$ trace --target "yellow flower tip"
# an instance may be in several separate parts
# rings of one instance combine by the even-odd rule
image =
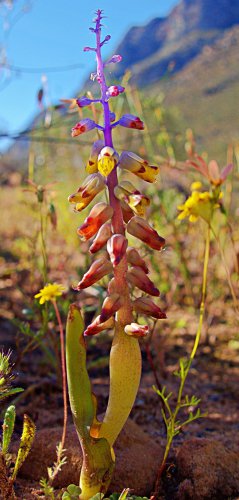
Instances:
[[[196,222],[198,220],[198,216],[194,215],[190,215],[189,217],[189,221],[192,222]]]
[[[51,284],[48,284],[43,287],[45,288],[40,289],[40,292],[33,297],[39,299],[39,302],[41,305],[48,301],[51,301],[58,297],[62,295],[62,294],[65,290],[65,287],[60,284],[55,283]]]
[[[193,182],[191,185],[191,191],[197,191],[201,189],[202,187],[202,183],[199,181],[195,181],[197,182]]]
[[[186,218],[187,214],[184,212],[180,212],[182,213],[178,214],[177,219],[182,220],[185,218]]]

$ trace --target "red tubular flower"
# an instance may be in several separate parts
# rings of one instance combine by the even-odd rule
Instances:
[[[103,322],[110,318],[112,316],[121,308],[122,304],[122,298],[118,293],[114,293],[108,296],[107,296],[103,303],[102,308],[102,310],[100,316],[100,321]]]
[[[80,188],[79,188],[77,192],[73,194],[68,197],[68,201],[71,203],[76,203],[75,210],[80,211],[84,209],[93,200],[96,195],[102,191],[105,187],[105,183],[103,178],[98,172],[97,174],[93,174],[87,177]]]
[[[111,227],[111,223],[106,223],[102,225],[102,226],[99,230],[92,244],[89,249],[91,253],[95,253],[97,252],[104,247],[107,242],[112,235]]]
[[[160,294],[159,290],[154,286],[154,284],[140,267],[132,267],[127,273],[127,278],[131,285],[138,287],[138,288],[152,296],[159,296]]]
[[[105,203],[101,202],[95,205],[90,212],[84,223],[76,230],[78,234],[83,241],[87,240],[94,236],[103,224],[108,221],[108,219],[112,217],[113,213],[113,208]]]
[[[108,274],[112,271],[112,264],[107,260],[103,257],[101,257],[93,262],[90,267],[89,269],[84,275],[81,281],[80,281],[75,289],[76,290],[78,291],[86,288],[92,285],[98,281],[104,276]]]
[[[127,256],[128,263],[134,266],[136,266],[142,268],[145,273],[148,274],[149,272],[149,270],[145,262],[136,249],[132,247],[128,247],[126,252]]]
[[[127,224],[127,231],[132,235],[136,237],[145,243],[151,248],[157,250],[161,250],[165,243],[165,239],[158,235],[158,233],[143,219],[135,215]]]
[[[96,123],[92,120],[88,118],[84,118],[86,119],[83,119],[74,126],[71,133],[72,137],[75,137],[80,135],[86,132],[95,128],[96,127]]]
[[[124,256],[125,255],[128,243],[127,239],[122,235],[120,234],[114,234],[108,241],[107,246],[107,250],[109,254],[113,267],[117,266],[121,260]]]
[[[92,336],[104,330],[113,328],[114,324],[114,318],[112,317],[108,319],[109,320],[103,322],[100,320],[100,316],[97,316],[93,321],[86,329],[84,333],[84,335],[88,336]]]
[[[167,317],[165,313],[148,297],[142,297],[135,300],[134,299],[133,305],[133,309],[138,313],[147,315],[157,319],[164,319]]]
[[[132,323],[128,325],[127,324],[124,330],[126,334],[133,337],[138,338],[146,337],[148,335],[149,331],[149,327],[146,325],[140,325],[136,323]]]
[[[144,124],[140,119],[139,117],[129,114],[125,114],[124,116],[123,114],[118,123],[122,126],[127,128],[131,128],[139,130],[143,130],[144,128]]]

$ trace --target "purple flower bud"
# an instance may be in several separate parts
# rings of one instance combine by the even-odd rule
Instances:
[[[100,47],[101,47],[111,39],[111,36],[110,35],[106,35],[105,39],[100,43]]]
[[[110,258],[111,261],[114,267],[117,266],[122,259],[126,253],[126,251],[128,243],[127,239],[121,234],[114,234],[108,241],[107,246],[107,250],[109,254]]]
[[[116,86],[112,86],[108,87],[107,93],[107,97],[115,97],[119,95],[119,94],[124,92],[125,88],[119,85],[114,85]]]
[[[110,112],[110,121],[111,123],[115,121],[116,116],[114,112]]]
[[[76,98],[76,102],[79,108],[84,108],[82,107],[89,106],[92,102],[92,100],[84,96],[81,97],[77,99]]]
[[[112,63],[115,64],[121,62],[122,58],[122,56],[120,55],[114,55],[108,60],[107,60],[105,64],[104,65],[104,66]]]
[[[140,130],[143,130],[144,128],[144,124],[140,119],[139,117],[130,114],[126,114],[122,116],[119,121],[119,125],[123,126],[124,127]]]
[[[97,51],[95,50],[97,49],[88,46],[84,47],[83,51],[85,52],[92,51]]]
[[[84,118],[86,119],[83,119],[75,125],[72,129],[72,134],[71,132],[72,137],[75,137],[80,135],[86,132],[95,128],[96,127],[96,123],[92,120],[88,118]]]

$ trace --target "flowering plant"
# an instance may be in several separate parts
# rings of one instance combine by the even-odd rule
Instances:
[[[144,125],[139,117],[128,114],[122,115],[117,122],[110,110],[109,101],[125,91],[121,85],[107,85],[104,73],[105,64],[120,62],[121,57],[117,54],[104,64],[102,59],[101,48],[110,38],[109,34],[101,42],[102,11],[98,10],[94,21],[95,27],[89,29],[96,35],[96,48],[86,47],[84,51],[92,51],[96,54],[97,70],[95,77],[101,88],[101,98],[93,100],[83,97],[74,101],[81,107],[90,105],[92,101],[102,104],[104,116],[104,126],[99,125],[89,118],[84,118],[71,129],[73,138],[95,128],[102,132],[104,138],[94,142],[86,168],[89,175],[76,192],[69,196],[69,202],[75,205],[75,211],[79,212],[89,205],[96,195],[107,188],[110,203],[100,202],[95,204],[77,232],[82,241],[87,241],[94,237],[89,250],[93,255],[102,250],[102,254],[95,259],[76,287],[75,291],[80,291],[92,285],[107,275],[111,275],[107,295],[103,303],[101,312],[84,331],[82,319],[77,304],[71,305],[68,317],[66,339],[66,349],[69,395],[73,416],[83,452],[83,463],[80,481],[82,493],[80,498],[86,500],[97,493],[105,493],[109,485],[115,461],[113,445],[127,419],[135,400],[141,376],[141,359],[139,339],[149,334],[149,326],[137,323],[137,315],[142,314],[161,320],[167,316],[149,296],[158,297],[160,293],[148,275],[150,271],[137,249],[128,246],[126,231],[159,252],[166,242],[149,224],[145,219],[150,200],[128,181],[118,182],[118,173],[124,171],[131,173],[149,183],[155,182],[159,167],[150,164],[133,152],[124,151],[119,155],[113,144],[112,132],[118,126],[139,130],[144,130]],[[99,422],[96,417],[96,399],[92,393],[89,379],[85,364],[86,353],[83,334],[89,336],[114,327],[114,336],[110,356],[110,390],[108,404],[103,422]],[[132,288],[138,289],[146,295],[140,296],[138,292],[132,298]]]

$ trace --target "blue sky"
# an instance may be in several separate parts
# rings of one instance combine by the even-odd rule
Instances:
[[[90,53],[84,53],[82,49],[86,45],[92,44],[93,36],[88,29],[94,16],[95,10],[99,8],[104,10],[106,17],[104,34],[111,34],[112,38],[105,48],[105,56],[110,55],[130,27],[134,25],[142,25],[153,18],[167,15],[179,0],[149,0],[145,1],[135,0],[91,0],[87,1],[77,0],[5,0],[9,4],[13,2],[12,10],[5,6],[2,2],[0,8],[0,34],[1,62],[5,51],[7,64],[20,70],[7,72],[0,66],[0,132],[16,133],[22,130],[27,125],[38,110],[36,96],[41,84],[42,73],[47,76],[47,83],[50,102],[57,103],[61,97],[74,97],[74,92],[88,76],[90,71],[94,68],[94,56]],[[63,71],[51,71],[47,68],[64,68],[73,65],[79,66],[73,70]],[[0,139],[0,150],[6,146],[6,141]],[[32,70],[37,72],[27,72]]]

